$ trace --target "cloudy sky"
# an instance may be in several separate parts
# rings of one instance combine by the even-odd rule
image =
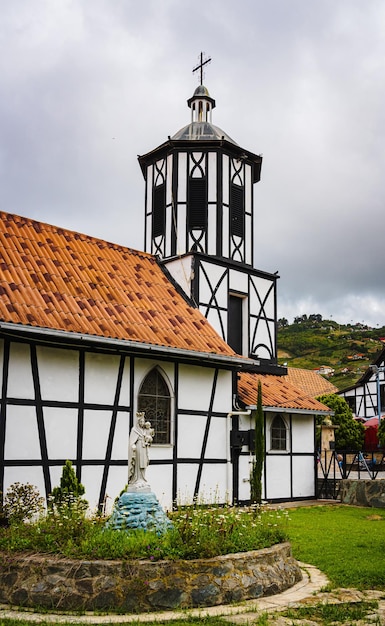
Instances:
[[[292,320],[295,315],[317,313],[342,323],[363,322],[375,326],[385,324],[385,3],[381,0],[206,0],[202,2],[183,0],[0,0],[0,209],[75,230],[143,250],[144,183],[136,156],[150,151],[191,120],[186,101],[199,83],[192,71],[202,50],[213,59],[203,79],[217,105],[212,120],[243,147],[263,156],[262,179],[255,189],[256,240],[255,264],[258,269],[279,273],[278,314]]]

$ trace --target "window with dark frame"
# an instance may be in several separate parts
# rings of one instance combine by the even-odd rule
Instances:
[[[138,411],[145,412],[145,419],[151,422],[151,425],[155,432],[153,444],[171,444],[171,396],[167,385],[163,377],[156,367],[148,373],[140,388],[138,396]]]
[[[228,304],[228,330],[227,343],[236,353],[242,355],[243,353],[243,298],[230,294]]]
[[[271,450],[287,450],[287,430],[285,422],[281,416],[276,415],[273,420],[271,426]]]
[[[189,230],[194,229],[207,229],[207,182],[206,178],[190,178],[188,182],[188,201],[187,222]]]
[[[153,194],[153,205],[152,228],[152,237],[155,238],[161,236],[165,234],[166,210],[166,203],[165,182],[160,185],[154,187]]]
[[[244,188],[236,184],[232,183],[230,189],[230,232],[232,236],[237,236],[243,239],[244,238],[245,222],[245,215]]]

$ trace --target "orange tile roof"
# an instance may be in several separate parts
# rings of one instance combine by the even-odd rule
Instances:
[[[136,342],[231,357],[236,354],[220,337],[198,310],[190,306],[169,280],[154,256],[81,234],[0,211],[0,321],[47,329]]]
[[[339,389],[337,387],[317,373],[307,369],[289,367],[287,377],[288,381],[297,387],[301,389],[308,395],[314,398],[324,394],[336,393]]]
[[[258,381],[261,381],[262,389],[262,403],[264,408],[273,408],[309,411],[330,411],[330,409],[313,398],[305,394],[304,391],[294,386],[287,380],[287,376],[278,376],[266,374],[257,374],[244,372],[239,374],[238,389],[238,394],[242,402],[249,406],[255,406],[257,402]]]

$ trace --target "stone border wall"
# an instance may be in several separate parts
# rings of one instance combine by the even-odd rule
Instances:
[[[284,543],[263,550],[220,556],[215,558],[186,561],[81,561],[32,555],[28,556],[9,554],[0,554],[0,602],[8,605],[49,609],[74,610],[109,610],[135,612],[209,606],[231,603],[278,593],[292,586],[303,577],[298,563],[292,557],[290,544]]]
[[[343,504],[355,505],[369,507],[385,508],[385,479],[377,479],[371,480],[361,479],[357,480],[353,479],[345,479],[341,480],[341,488],[339,496]]]

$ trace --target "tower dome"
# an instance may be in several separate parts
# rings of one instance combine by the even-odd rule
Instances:
[[[188,105],[191,109],[191,122],[172,136],[172,140],[220,140],[224,139],[236,145],[236,142],[224,131],[220,128],[212,124],[212,110],[215,106],[215,100],[210,95],[207,88],[202,84],[196,88],[192,97],[187,101]]]

